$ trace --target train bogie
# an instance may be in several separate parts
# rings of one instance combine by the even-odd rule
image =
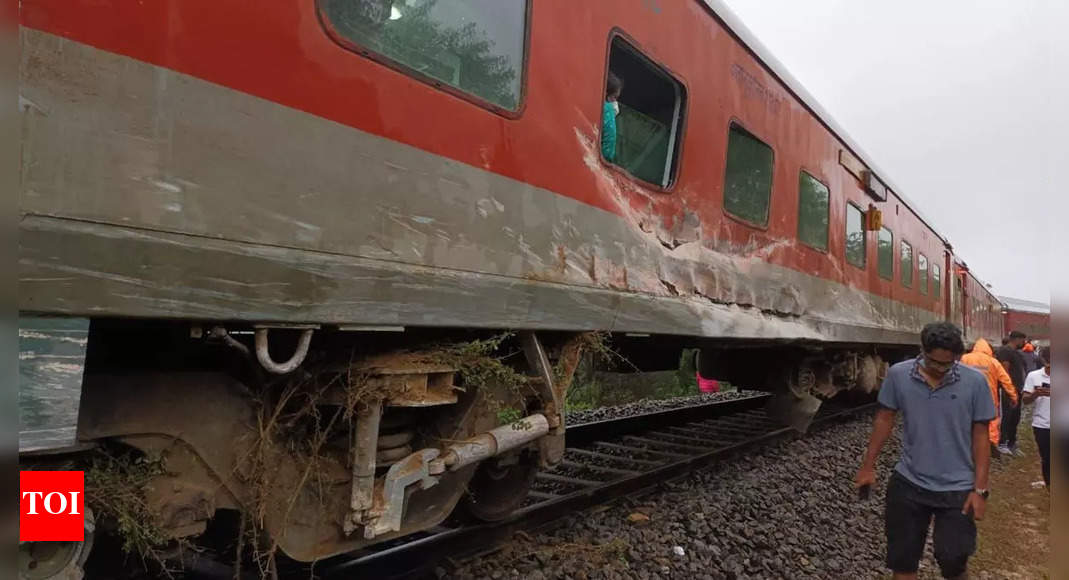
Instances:
[[[517,508],[536,469],[560,462],[563,445],[563,394],[584,345],[593,339],[585,335],[553,335],[545,345],[534,333],[479,335],[439,331],[393,339],[369,332],[317,330],[295,370],[281,373],[261,365],[246,331],[159,322],[150,330],[136,323],[103,320],[94,324],[77,414],[77,445],[22,455],[25,468],[74,467],[86,470],[90,503],[103,506],[96,515],[126,521],[138,518],[157,544],[201,536],[220,510],[243,513],[242,529],[260,538],[247,547],[272,558],[276,549],[295,561],[317,560],[433,526],[447,517],[464,495],[469,514],[486,519],[500,518]],[[274,329],[270,355],[300,347],[306,329]],[[142,497],[143,509],[134,514],[109,498],[129,493]],[[132,479],[137,479],[137,489],[103,489]]]

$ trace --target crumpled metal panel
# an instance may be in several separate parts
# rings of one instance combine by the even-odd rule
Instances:
[[[19,317],[19,382],[18,386],[19,452],[38,451],[66,447],[76,444],[76,432],[90,320],[82,318]]]
[[[909,343],[934,313],[797,270],[769,263],[769,256],[792,249],[796,240],[755,238],[746,244],[722,240],[679,200],[688,196],[651,196],[618,180],[598,161],[594,125],[574,128],[574,137],[603,197],[617,206],[610,211],[212,83],[41,32],[26,29],[23,36],[24,166],[20,309],[76,314],[269,321],[621,331],[723,337]]]
[[[154,318],[201,318],[291,321],[358,322],[412,326],[492,326],[508,328],[577,330],[602,329],[617,331],[749,338],[812,339],[890,343],[912,342],[916,335],[894,327],[856,324],[849,320],[781,316],[731,304],[720,304],[698,296],[662,297],[639,293],[449,271],[303,251],[289,250],[34,216],[22,220],[20,269],[23,307],[46,307],[61,312],[75,312],[91,303],[99,313]],[[138,264],[115,255],[115,248],[147,258]],[[242,292],[223,292],[227,281],[242,285]],[[67,280],[43,282],[62,277]]]

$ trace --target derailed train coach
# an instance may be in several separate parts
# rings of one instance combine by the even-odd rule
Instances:
[[[1008,331],[1018,330],[1024,333],[1037,344],[1044,345],[1050,345],[1051,329],[1051,312],[1050,305],[1040,302],[1009,297],[1000,297],[1003,304],[1002,318],[1004,328]]]
[[[20,459],[24,469],[135,466],[138,478],[112,472],[110,482],[137,481],[156,541],[196,541],[225,513],[260,548],[303,562],[322,559],[433,526],[459,506],[477,519],[501,519],[521,503],[536,469],[561,461],[564,399],[579,356],[605,342],[644,371],[674,363],[682,347],[699,348],[702,374],[773,392],[782,418],[802,429],[822,401],[846,390],[874,391],[886,365],[916,353],[917,333],[926,322],[948,318],[968,326],[969,279],[946,239],[718,1],[537,3],[518,0],[326,0],[248,5],[230,0],[137,1],[23,0],[20,9]],[[623,79],[616,157],[608,162],[599,146],[608,73]],[[37,577],[76,573],[87,548],[77,543],[63,556],[37,562]],[[124,508],[103,502],[93,514],[102,523]]]

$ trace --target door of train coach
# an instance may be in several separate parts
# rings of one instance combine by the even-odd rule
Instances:
[[[949,284],[950,288],[947,294],[949,302],[948,309],[948,320],[958,325],[965,332],[967,328],[965,301],[965,281],[966,271],[962,268],[956,267],[951,257],[950,265],[946,271],[952,273],[953,282]]]

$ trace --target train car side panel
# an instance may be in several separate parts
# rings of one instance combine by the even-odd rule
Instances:
[[[594,287],[609,295],[636,292],[673,302],[680,293],[695,309],[732,305],[801,317],[809,332],[783,331],[765,336],[823,337],[811,329],[828,324],[894,328],[907,335],[939,313],[939,301],[877,276],[874,234],[868,234],[866,268],[843,267],[843,214],[848,199],[865,207],[868,200],[853,177],[836,162],[841,145],[694,2],[669,5],[657,16],[584,3],[584,18],[565,18],[551,6],[532,9],[527,99],[520,119],[509,120],[341,48],[328,38],[311,6],[240,14],[247,26],[234,28],[235,9],[177,3],[168,10],[132,6],[115,20],[85,5],[63,8],[41,0],[28,4],[24,22],[87,44],[27,30],[24,69],[27,98],[27,183],[22,206],[27,213],[189,235],[192,246],[220,237],[238,242],[230,250],[236,262],[250,243],[442,269],[440,283],[458,286],[477,274]],[[671,68],[694,95],[719,95],[719,101],[690,105],[679,180],[670,194],[655,193],[600,162],[593,146],[606,40],[615,28],[628,32],[640,48]],[[288,321],[301,316],[278,305],[342,301],[332,281],[311,289],[303,283],[258,278],[243,287],[211,272],[179,281],[154,259],[139,272],[123,271],[121,264],[86,262],[86,299],[43,289],[23,309],[122,314],[126,305],[108,304],[115,288],[151,287],[155,297],[132,302],[166,304],[126,314],[179,317],[214,313],[213,292],[225,302],[275,304],[254,316]],[[721,192],[726,129],[733,118],[766,137],[778,149],[770,225],[764,232],[723,217]],[[828,182],[832,192],[829,253],[812,253],[795,243],[798,171],[806,167]],[[920,253],[935,257],[941,242],[910,211],[883,212],[897,239],[910,239]],[[566,86],[578,79],[589,85],[589,99],[574,100]],[[27,259],[27,280],[57,266]],[[246,66],[252,55],[270,55],[271,71]],[[313,322],[365,320],[355,309]],[[618,315],[618,308],[581,322],[590,328]],[[679,58],[678,54],[728,55],[698,63]],[[404,322],[447,323],[424,311]],[[136,61],[117,53],[164,64],[194,77]],[[28,253],[44,256],[56,248],[40,247]],[[181,21],[184,35],[167,34]],[[353,107],[349,95],[360,95],[361,106]],[[663,34],[681,26],[688,34]]]
[[[1007,331],[1018,330],[1025,333],[1030,338],[1041,341],[1050,341],[1050,315],[1036,312],[1028,312],[1012,310],[1007,310],[1004,314],[1004,326]]]

